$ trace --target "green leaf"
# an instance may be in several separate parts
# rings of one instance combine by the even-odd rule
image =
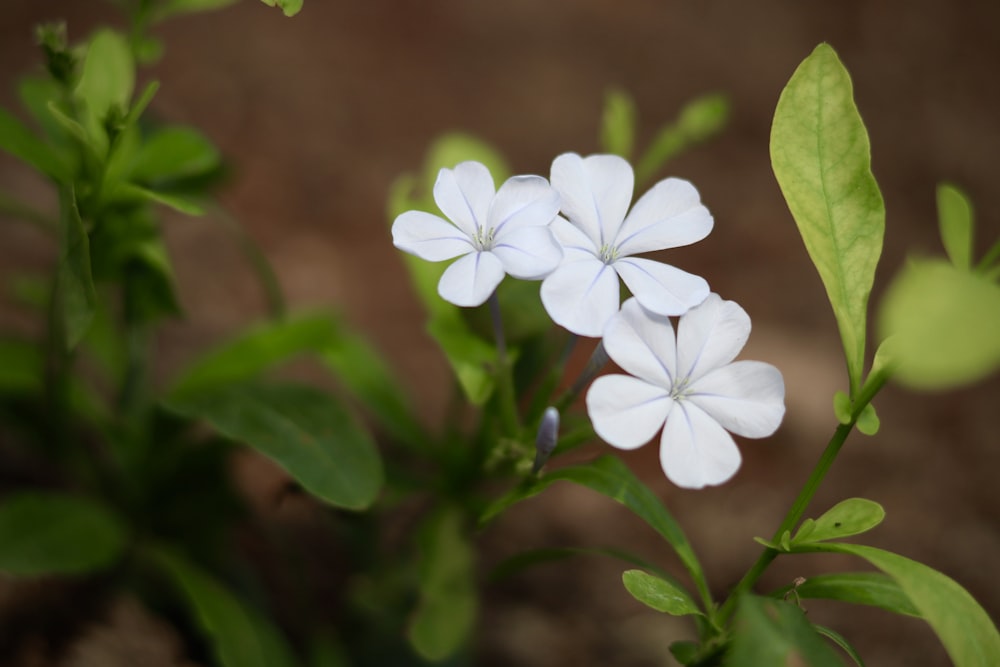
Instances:
[[[857,419],[856,425],[859,431],[865,435],[872,436],[876,434],[880,427],[880,421],[873,404],[869,403],[865,405]]]
[[[853,418],[853,408],[850,397],[844,392],[838,390],[834,396],[834,412],[837,419],[841,424],[849,424]]]
[[[62,146],[66,137],[64,130],[53,117],[49,109],[49,104],[58,102],[62,96],[62,88],[57,82],[48,77],[26,76],[18,81],[18,94],[23,107],[29,112],[34,120],[41,128],[45,136],[52,140],[55,145]],[[69,156],[63,155],[64,160]]]
[[[970,269],[972,262],[973,236],[974,224],[972,207],[969,200],[962,191],[950,184],[944,183],[938,186],[936,194],[940,233],[943,244],[950,260],[955,267],[961,269]]]
[[[964,588],[945,575],[925,565],[902,556],[869,546],[841,543],[808,544],[800,550],[851,554],[864,559],[893,578],[917,611],[935,631],[956,667],[989,667],[1000,664],[1000,635],[987,613]]]
[[[165,573],[183,594],[202,631],[211,642],[216,659],[221,667],[294,667],[298,664],[284,637],[258,612],[247,606],[216,580],[179,555],[163,550],[158,550],[147,553],[152,562]]]
[[[851,498],[837,504],[809,525],[807,530],[805,522],[792,541],[793,547],[809,542],[815,542],[846,537],[863,533],[875,527],[883,521],[885,516],[884,509],[876,502],[861,498]]]
[[[36,136],[16,118],[4,109],[0,107],[0,149],[32,166],[53,179],[60,182],[67,183],[71,178],[71,173],[69,168],[58,152]]]
[[[652,491],[639,480],[624,463],[614,456],[604,456],[590,463],[558,469],[533,482],[518,487],[489,506],[479,520],[485,523],[514,504],[537,495],[554,483],[560,481],[570,481],[600,493],[626,506],[647,523],[671,545],[690,574],[701,592],[707,591],[703,571],[693,550],[680,526]]]
[[[168,400],[166,407],[190,418],[204,419],[217,431],[228,438],[248,445],[275,461],[309,492],[332,505],[355,510],[365,509],[375,501],[383,482],[382,464],[372,438],[338,402],[328,395],[312,388],[289,385],[230,385]]]
[[[159,183],[200,176],[217,168],[220,162],[220,155],[212,143],[196,130],[186,127],[168,127],[153,133],[141,147],[132,164],[131,179],[141,183],[155,185]]]
[[[499,187],[510,175],[510,170],[501,154],[489,144],[469,134],[456,132],[442,135],[430,147],[424,165],[424,192],[427,196],[428,204],[432,204],[431,194],[439,172],[441,168],[453,169],[458,163],[471,160],[480,162],[488,168],[492,175],[495,186]],[[437,214],[436,207],[426,209]]]
[[[856,572],[819,575],[809,578],[795,586],[784,587],[774,592],[771,597],[782,597],[787,595],[794,589],[795,594],[804,599],[828,599],[877,607],[897,614],[920,617],[920,613],[909,599],[895,580],[884,574],[873,572]]]
[[[116,107],[123,111],[128,108],[135,82],[135,67],[127,40],[120,34],[110,29],[102,29],[95,33],[89,42],[79,81],[75,90],[76,96],[86,102],[89,110],[102,123],[111,108]]]
[[[892,337],[892,358],[895,365],[893,377],[902,383],[920,389],[942,389],[971,383],[991,374],[1000,366],[1000,287],[984,276],[960,269],[942,260],[911,260],[894,280],[886,292],[879,308],[879,330],[883,337]]]
[[[5,497],[0,505],[0,571],[17,576],[65,575],[86,573],[105,568],[121,557],[126,543],[125,527],[121,520],[102,504],[85,498],[53,493],[23,492]]]
[[[496,365],[497,355],[495,347],[472,333],[456,311],[452,313],[440,313],[432,317],[427,325],[428,332],[440,346],[445,354],[454,373],[468,400],[474,405],[481,406],[489,399],[495,388],[495,372],[492,368]]]
[[[66,349],[74,349],[89,328],[96,307],[97,297],[91,272],[89,240],[78,211],[73,188],[60,188],[60,257],[56,275],[55,293],[61,316]]]
[[[158,4],[153,12],[153,21],[161,21],[167,18],[180,14],[192,13],[209,11],[223,8],[236,3],[239,0],[167,0]]]
[[[635,131],[637,121],[635,105],[631,97],[623,91],[617,90],[610,90],[605,95],[601,131],[601,148],[603,152],[615,154],[629,160],[634,147]]]
[[[273,7],[279,7],[287,17],[291,17],[297,14],[301,9],[303,5],[303,0],[261,0],[267,5]]]
[[[116,187],[110,198],[114,203],[134,203],[146,201],[161,204],[185,214],[193,216],[202,216],[205,210],[198,204],[184,197],[152,190],[130,183],[123,183]]]
[[[642,156],[636,168],[636,183],[646,183],[669,161],[691,146],[704,142],[719,133],[726,125],[729,112],[729,101],[723,94],[710,94],[693,100],[682,109],[677,120],[662,127],[647,150]]]
[[[727,656],[726,667],[758,667],[766,665],[807,665],[811,667],[842,667],[841,661],[812,626],[801,609],[796,605],[778,600],[763,598],[747,594],[741,597],[735,620],[735,628],[731,648]]]
[[[837,321],[845,353],[852,398],[860,389],[865,359],[867,305],[882,248],[885,220],[884,202],[871,170],[869,142],[866,130],[854,102],[850,77],[832,48],[821,43],[800,65],[782,92],[775,112],[770,141],[772,167],[809,254],[821,277]]]
[[[675,616],[696,615],[703,615],[686,591],[675,584],[641,570],[628,570],[623,573],[622,578],[625,588],[635,599],[655,610]]]
[[[429,516],[420,528],[419,540],[421,552],[420,559],[419,587],[420,599],[408,629],[408,637],[415,650],[426,660],[438,661],[452,655],[467,643],[475,624],[478,604],[475,579],[474,552],[465,533],[463,523],[464,513],[457,508],[444,508]]]
[[[297,317],[261,324],[241,334],[233,340],[224,343],[204,355],[179,376],[168,393],[169,397],[175,398],[215,389],[254,378],[264,371],[301,353],[322,350],[329,344],[334,335],[333,321],[326,315],[314,315]]]
[[[859,667],[864,667],[864,663],[859,654],[843,635],[827,627],[813,624],[813,629],[819,634],[825,637],[842,649],[854,662]]]
[[[43,386],[44,370],[44,359],[38,346],[28,341],[9,338],[0,338],[0,394],[32,395],[40,392]]]

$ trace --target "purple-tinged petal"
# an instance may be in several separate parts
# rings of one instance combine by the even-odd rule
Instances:
[[[735,474],[741,463],[741,455],[731,435],[701,409],[687,401],[678,401],[668,417],[661,437],[660,458],[662,468],[668,479],[679,487],[697,489],[726,482]]]
[[[592,257],[576,261],[564,262],[543,281],[540,292],[543,305],[553,321],[575,334],[590,337],[600,337],[608,321],[619,309],[619,284],[618,277],[613,268]]]
[[[495,188],[493,179],[487,167],[481,163],[470,161],[460,163],[452,170],[444,168],[440,170],[433,189],[434,200],[443,213],[471,238],[481,227],[486,225],[490,206],[495,194]]]
[[[648,382],[670,390],[675,372],[676,356],[674,329],[668,317],[655,315],[643,309],[636,299],[631,298],[622,305],[620,312],[611,319],[604,332],[603,344],[610,358],[625,371]]]
[[[785,410],[784,400],[785,392],[783,379],[779,370],[770,364],[756,361],[738,361],[710,371],[690,385],[687,400],[697,405],[728,431],[745,437],[760,438],[773,434],[781,423]]]
[[[489,211],[488,226],[494,229],[497,238],[521,228],[531,226],[548,226],[559,212],[559,195],[549,184],[547,180],[538,176],[518,176],[508,179],[498,190]]]
[[[660,429],[670,413],[673,402],[665,389],[630,376],[614,374],[600,377],[593,382],[586,396],[587,409],[596,433],[609,444],[620,449],[635,449],[650,441]]]
[[[750,318],[740,306],[732,301],[724,301],[715,293],[707,297],[701,305],[692,309],[680,319],[678,326],[678,376],[688,378],[692,381],[712,370],[728,364],[738,355],[747,341],[751,328]]]
[[[697,190],[686,180],[670,178],[658,183],[639,199],[626,218],[614,243],[621,254],[625,256],[688,245],[703,239],[711,232],[714,222],[707,208],[701,205]]]
[[[564,261],[566,262],[597,258],[598,249],[590,238],[579,228],[560,216],[557,216],[550,226],[552,232],[564,251]]]
[[[587,234],[597,247],[610,243],[615,238],[624,219],[633,193],[634,175],[631,167],[627,161],[615,155],[595,155],[583,158],[573,152],[558,156],[553,162],[551,172],[551,183],[561,197],[561,209],[567,218]]]
[[[500,260],[506,273],[520,279],[535,280],[542,279],[556,269],[563,257],[563,252],[549,228],[544,226],[532,226],[513,230],[498,239],[492,251]]]
[[[439,295],[447,301],[456,305],[466,307],[479,306],[487,300],[502,280],[505,274],[501,261],[490,252],[474,252],[460,258],[446,269],[440,279],[438,286]]]
[[[657,314],[673,316],[681,315],[702,302],[710,293],[709,284],[702,278],[667,264],[643,258],[625,257],[614,262],[613,266],[632,293],[643,307]]]
[[[474,248],[469,238],[456,226],[440,217],[421,211],[408,211],[396,217],[392,227],[392,234],[395,247],[429,261],[441,261],[472,252]]]

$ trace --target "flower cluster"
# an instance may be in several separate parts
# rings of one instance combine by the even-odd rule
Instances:
[[[635,177],[627,160],[611,155],[580,156],[569,152],[554,159],[549,180],[539,176],[516,176],[496,188],[487,167],[474,161],[441,170],[432,192],[443,217],[420,211],[407,211],[396,218],[392,228],[394,246],[430,261],[456,260],[443,272],[437,289],[442,298],[458,306],[479,306],[489,299],[505,276],[541,281],[540,299],[553,321],[578,336],[601,337],[608,356],[630,375],[613,374],[596,379],[586,397],[587,408],[596,432],[611,445],[623,449],[636,449],[661,431],[661,464],[667,477],[681,487],[696,488],[724,483],[740,467],[740,453],[728,431],[745,437],[760,438],[775,432],[784,414],[784,385],[780,372],[768,363],[734,360],[751,331],[749,316],[734,302],[721,300],[703,278],[666,264],[635,255],[693,244],[709,235],[715,222],[691,183],[671,177],[657,183],[631,207]],[[619,278],[633,295],[621,306]],[[680,317],[676,333],[670,317]]]

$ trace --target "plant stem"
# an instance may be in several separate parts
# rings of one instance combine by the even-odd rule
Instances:
[[[772,543],[778,543],[785,532],[790,531],[798,524],[808,506],[863,410],[888,380],[889,372],[884,369],[879,372],[871,374],[852,405],[851,419],[848,423],[838,425],[811,474],[772,538]],[[724,624],[731,615],[740,596],[750,590],[774,559],[781,553],[777,550],[767,547],[761,554],[744,576],[730,592],[728,597],[720,608],[715,620],[720,624]]]
[[[499,395],[501,424],[503,424],[504,434],[512,437],[517,435],[520,427],[515,394],[513,385],[512,370],[508,358],[499,301],[496,290],[489,298],[488,302],[497,348],[497,358],[496,379]]]
[[[585,367],[573,385],[556,401],[555,406],[561,413],[573,403],[579,394],[606,364],[609,359],[603,345],[603,341],[599,341]]]

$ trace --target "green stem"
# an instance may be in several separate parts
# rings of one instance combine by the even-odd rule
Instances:
[[[859,393],[852,406],[851,420],[847,423],[839,425],[832,436],[808,479],[772,538],[772,543],[778,543],[785,532],[793,529],[799,522],[863,410],[871,401],[888,379],[890,373],[884,369],[871,375]],[[742,594],[750,590],[780,552],[768,546],[761,554],[744,576],[731,591],[715,618],[719,624],[724,624],[733,613],[735,605]]]
[[[496,380],[499,394],[500,410],[500,415],[505,435],[513,437],[517,435],[520,428],[513,383],[512,370],[508,358],[499,300],[495,290],[489,298],[488,303],[495,336],[497,351],[497,357]]]

